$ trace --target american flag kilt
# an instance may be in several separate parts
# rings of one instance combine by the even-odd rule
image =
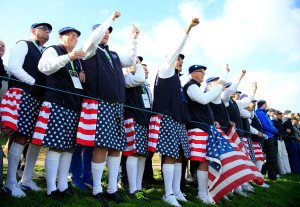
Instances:
[[[147,155],[148,143],[148,131],[146,126],[143,126],[135,122],[133,118],[128,118],[124,120],[125,126],[126,144],[126,148],[123,152],[123,155],[128,156],[132,156],[136,154],[139,155],[145,156]]]
[[[190,153],[188,142],[187,132],[184,125],[167,115],[155,115],[150,118],[149,129],[148,150],[152,152],[158,152],[163,155],[175,158],[179,158],[180,153],[179,153],[182,148],[185,159],[186,158],[190,158],[191,154]]]
[[[4,127],[8,127],[22,135],[27,136],[29,140],[33,136],[34,129],[39,112],[42,102],[38,99],[32,96],[30,93],[26,92],[19,88],[10,88],[6,93],[3,98],[1,102],[0,108],[1,124]]]
[[[126,148],[126,142],[124,122],[124,111],[122,103],[110,103],[105,101],[99,100],[99,101],[91,99],[83,99],[82,108],[78,128],[77,134],[76,143],[86,146],[92,146],[122,151]]]
[[[243,142],[245,143],[246,151],[248,153],[246,153],[253,162],[255,162],[255,161],[254,149],[253,148],[251,139],[248,137],[244,137],[246,136],[242,137]]]
[[[194,161],[199,161],[201,162],[206,161],[206,150],[208,133],[198,128],[196,128],[188,130],[188,138],[189,146],[191,154],[191,158],[190,159]]]
[[[260,142],[257,142],[253,141],[252,144],[254,151],[255,160],[258,161],[263,161],[265,160],[265,156],[262,149]]]
[[[211,195],[215,202],[217,202],[225,195],[230,192],[236,187],[250,180],[254,180],[258,184],[263,184],[263,177],[254,164],[245,154],[221,129],[217,129],[213,126],[210,126],[210,130],[208,138],[207,153],[207,160],[209,160],[208,181],[209,191]],[[234,129],[233,126],[230,130]]]
[[[41,107],[31,143],[38,145],[42,145],[46,147],[53,148],[61,150],[65,150],[70,149],[75,147],[75,143],[78,123],[79,119],[79,113],[62,106],[50,102],[44,101]]]

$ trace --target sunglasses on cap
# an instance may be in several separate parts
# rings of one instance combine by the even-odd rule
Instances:
[[[36,29],[40,29],[44,31],[49,31],[50,34],[52,30],[50,29],[45,25],[42,25],[35,28]]]

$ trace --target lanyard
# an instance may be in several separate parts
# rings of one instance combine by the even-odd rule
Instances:
[[[73,61],[70,61],[72,70],[74,72],[76,72],[75,69]]]

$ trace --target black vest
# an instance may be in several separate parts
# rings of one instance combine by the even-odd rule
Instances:
[[[69,71],[72,71],[71,63],[70,62],[65,65],[65,66],[54,73],[46,77],[46,85],[47,87],[56,89],[69,92],[78,94],[82,94],[83,91],[74,87],[71,76]],[[80,96],[49,89],[46,90],[45,100],[65,107],[77,112],[81,111],[82,97]],[[68,54],[63,45],[57,45],[53,46],[50,46],[55,49],[58,55],[59,56],[60,56]],[[81,66],[79,60],[74,60],[73,63],[74,64],[74,68],[78,74],[79,74]]]
[[[262,126],[259,120],[256,115],[255,113],[254,116],[252,119],[252,121],[251,126],[256,129],[260,132],[262,132],[263,131]],[[251,140],[257,142],[261,141],[260,140],[260,139],[257,135],[251,134]]]
[[[42,55],[38,48],[36,47],[32,41],[24,41],[27,43],[28,47],[28,52],[24,60],[23,69],[31,76],[35,79],[35,84],[41,85],[44,86],[46,85],[46,75],[42,73],[38,70],[38,64],[40,59]],[[37,98],[41,99],[44,97],[45,93],[45,88],[44,88],[37,86],[31,86],[25,83],[18,81],[9,80],[9,88],[15,87],[20,88],[29,93]],[[18,79],[12,75],[11,78],[14,79]]]
[[[222,102],[219,104],[215,104],[211,102],[209,104],[213,112],[215,121],[216,121],[220,124],[222,129],[223,129],[226,134],[229,129],[230,127],[230,121],[228,113],[225,106],[223,102]]]
[[[244,136],[243,127],[242,119],[240,113],[239,109],[235,101],[231,99],[229,101],[229,106],[227,107],[226,108],[228,112],[230,120],[236,124],[237,132],[240,137]]]
[[[154,88],[154,94],[153,111],[171,116],[172,117],[178,121],[182,123],[185,123],[190,120],[190,118],[186,104],[186,100],[182,92],[179,76],[177,72],[175,72],[175,73],[172,77],[164,79],[160,78],[157,74],[156,81]]]
[[[249,137],[250,137],[251,133],[250,132],[250,124],[248,118],[242,118],[243,128],[244,132],[244,136]]]
[[[86,76],[85,91],[88,96],[96,98],[100,98],[102,100],[109,102],[125,102],[125,82],[121,63],[119,57],[116,52],[110,51],[109,52],[108,47],[103,48],[108,50],[113,64],[113,68],[109,60],[103,51],[97,48],[95,55],[88,59],[82,62],[83,69],[85,72]]]
[[[197,122],[202,122],[200,123],[188,122],[186,125],[188,129],[199,128],[203,130],[204,131],[208,132],[209,128],[207,127],[214,124],[214,120],[213,113],[208,103],[204,105],[192,100],[188,95],[187,93],[188,87],[194,84],[195,84],[200,87],[200,84],[196,81],[192,79],[190,81],[186,83],[183,89],[184,94],[187,100],[187,104],[188,108],[191,118],[191,120]]]
[[[142,98],[142,94],[147,94],[149,98],[149,96],[146,91],[147,89],[142,86],[139,86],[135,87],[127,88],[125,89],[126,101],[126,105],[134,107],[141,109],[146,109]],[[125,106],[124,117],[126,118],[134,118],[135,121],[139,124],[144,126],[148,126],[150,117],[150,114],[147,112],[135,109],[130,108]],[[151,110],[149,107],[147,110]]]

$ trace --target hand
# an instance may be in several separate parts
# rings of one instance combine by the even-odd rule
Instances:
[[[287,134],[288,133],[291,133],[291,130],[290,129],[286,129]]]
[[[81,59],[85,57],[85,53],[82,51],[73,51],[69,53],[68,54],[71,61],[78,59]]]
[[[257,136],[260,137],[264,136],[263,135],[262,132],[258,132]]]
[[[185,30],[186,34],[189,34],[192,27],[193,27],[199,24],[200,23],[199,18],[192,18],[191,22],[189,24]]]
[[[81,82],[85,83],[86,79],[85,73],[82,71],[79,73],[79,78]]]
[[[112,20],[114,21],[121,16],[121,13],[117,11],[115,11],[113,15],[113,19]]]
[[[191,22],[190,23],[190,27],[193,27],[199,24],[200,23],[199,18],[192,18]]]
[[[257,90],[257,82],[254,82],[253,85],[253,94],[255,94]]]
[[[133,37],[136,38],[137,38],[140,32],[139,28],[134,25],[133,24],[132,33]]]
[[[217,129],[220,129],[221,128],[220,124],[216,121],[215,120],[214,124]]]
[[[246,70],[242,69],[244,70],[241,70],[241,75],[240,73],[239,82],[246,74]]]
[[[230,121],[230,125],[233,127],[236,127],[236,124],[235,123]]]

